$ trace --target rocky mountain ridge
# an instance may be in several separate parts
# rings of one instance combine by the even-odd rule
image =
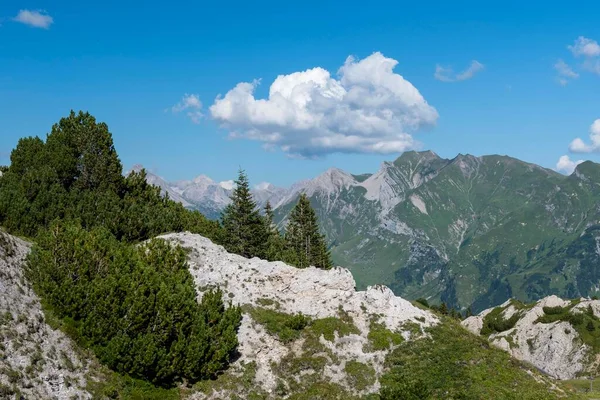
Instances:
[[[466,319],[461,323],[473,333],[489,337],[490,342],[509,353],[516,358],[530,363],[545,373],[558,379],[573,379],[579,376],[595,375],[600,361],[596,329],[600,328],[598,324],[600,315],[600,301],[583,298],[570,301],[554,296],[550,296],[528,305],[511,299],[499,306],[485,310],[477,315]]]

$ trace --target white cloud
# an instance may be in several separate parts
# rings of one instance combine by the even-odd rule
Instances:
[[[429,105],[416,88],[399,74],[392,72],[398,62],[377,52],[361,60],[349,56],[338,72],[338,79],[332,77],[329,71],[319,67],[286,75],[279,75],[270,86],[268,99],[256,99],[253,94],[260,81],[239,83],[223,96],[218,96],[210,109],[212,117],[230,130],[230,137],[243,138],[264,142],[264,147],[271,150],[277,148],[295,157],[316,157],[334,152],[355,153],[376,153],[385,154],[401,152],[419,146],[411,134],[425,126],[435,125],[438,117],[437,111]]]
[[[582,66],[584,69],[590,72],[600,75],[600,61],[598,60],[586,59],[588,60],[585,60]]]
[[[600,56],[600,45],[594,40],[580,36],[575,40],[574,45],[569,45],[568,48],[576,57],[582,56],[587,57],[595,57]]]
[[[452,68],[448,67],[443,67],[439,65],[436,65],[436,69],[434,75],[435,79],[439,80],[443,82],[449,82],[462,81],[467,80],[471,78],[478,72],[484,69],[484,65],[474,59],[469,66],[462,73],[455,74]]]
[[[593,123],[590,128],[590,144],[586,144],[581,138],[577,138],[570,143],[569,147],[569,151],[576,153],[583,153],[600,152],[600,119],[596,119]]]
[[[579,74],[574,71],[570,66],[561,59],[560,59],[555,63],[554,68],[559,74],[558,78],[558,82],[563,86],[569,83],[569,79],[574,79],[579,77]]]
[[[560,172],[563,172],[567,174],[571,174],[574,170],[576,166],[585,161],[583,160],[576,160],[578,161],[571,160],[569,156],[565,155],[564,155],[559,158],[559,159],[556,165],[556,170]]]
[[[198,95],[194,94],[185,94],[182,98],[182,100],[171,108],[172,113],[179,113],[185,111],[187,116],[195,123],[198,124],[203,116],[202,112],[200,111],[202,108],[202,104],[200,100]]]
[[[48,29],[53,22],[53,18],[44,11],[40,10],[29,10],[23,9],[19,11],[16,17],[13,18],[14,21],[18,22],[34,27],[39,28]]]

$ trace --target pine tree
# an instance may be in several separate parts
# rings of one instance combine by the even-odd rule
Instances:
[[[228,251],[247,257],[265,257],[267,233],[264,220],[260,215],[255,202],[252,196],[248,179],[244,171],[240,169],[238,178],[235,182],[236,186],[231,196],[232,201],[224,210],[222,216],[223,227],[225,232],[224,245]]]
[[[319,268],[328,269],[332,267],[331,257],[326,245],[324,236],[320,233],[316,214],[307,196],[302,193],[298,202],[292,210],[290,214],[285,236],[286,248],[287,251],[284,257],[287,261],[301,268],[305,268],[312,265]]]
[[[265,230],[267,235],[265,253],[265,259],[271,261],[275,261],[284,259],[284,247],[285,245],[284,240],[274,223],[274,213],[271,205],[268,200],[264,208],[264,214],[263,219],[265,226]]]

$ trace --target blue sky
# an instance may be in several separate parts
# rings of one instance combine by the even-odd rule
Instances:
[[[4,1],[0,5],[0,165],[9,163],[8,155],[21,136],[44,136],[54,123],[71,110],[85,109],[109,125],[125,168],[140,163],[169,180],[186,179],[202,173],[220,181],[232,178],[240,165],[247,170],[253,182],[269,181],[282,186],[314,176],[333,165],[353,173],[375,172],[383,160],[394,160],[404,148],[430,149],[449,159],[459,153],[505,154],[555,169],[559,156],[600,161],[600,121],[595,142],[589,138],[594,122],[600,118],[600,65],[593,44],[600,39],[600,3],[555,4],[551,2],[451,2],[343,2],[305,1],[288,8],[285,2],[145,2]],[[291,94],[292,98],[269,97],[269,90],[276,77],[301,72],[279,81],[278,92]],[[232,90],[240,83],[261,79],[255,89]],[[561,72],[555,67],[561,59],[569,67]],[[326,82],[317,88],[312,79]],[[583,146],[571,142],[581,137]],[[308,108],[297,105],[308,99]]]

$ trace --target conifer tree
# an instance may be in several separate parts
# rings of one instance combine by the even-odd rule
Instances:
[[[224,245],[228,251],[250,258],[255,256],[260,257],[265,257],[265,252],[267,233],[264,220],[260,215],[250,189],[249,181],[245,172],[240,170],[236,182],[236,187],[231,196],[232,202],[224,210],[222,216],[222,221],[225,232]]]
[[[286,247],[287,253],[285,257],[288,262],[292,263],[301,268],[305,268],[312,265],[319,268],[328,269],[332,267],[330,254],[327,248],[324,236],[320,233],[316,214],[307,196],[302,193],[298,202],[292,210],[290,214],[285,236]]]
[[[284,260],[285,247],[285,243],[283,238],[273,221],[274,221],[274,213],[271,205],[268,200],[264,208],[264,214],[263,219],[267,236],[265,254],[265,258],[270,261]]]

